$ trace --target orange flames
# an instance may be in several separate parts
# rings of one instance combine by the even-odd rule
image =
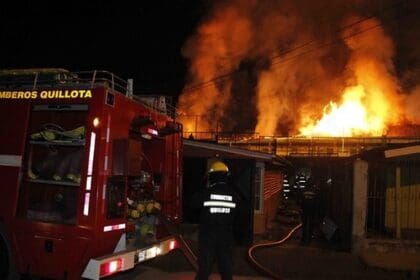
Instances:
[[[386,129],[385,124],[385,117],[388,105],[380,102],[375,106],[376,108],[377,114],[369,114],[363,103],[363,97],[365,96],[365,92],[362,86],[355,86],[357,87],[347,88],[343,96],[343,101],[339,106],[337,103],[333,102],[324,107],[322,118],[300,129],[300,134],[307,136],[332,136],[337,137],[344,136],[365,135],[369,135],[373,136],[382,135]]]
[[[228,103],[231,93],[231,82],[228,78],[221,82],[217,79],[220,75],[228,73],[236,69],[241,60],[248,51],[248,47],[250,38],[250,24],[245,16],[244,18],[237,10],[232,7],[226,7],[218,12],[215,17],[199,26],[195,35],[189,39],[183,49],[183,54],[191,59],[189,78],[189,85],[201,84],[199,90],[187,91],[179,97],[179,107],[186,113],[180,119],[184,126],[184,131],[190,132],[194,132],[198,131],[202,132],[215,131],[215,125],[228,109]]]
[[[305,1],[308,11],[295,8],[294,1],[269,1],[264,4],[253,0],[234,0],[229,4],[216,6],[209,17],[201,23],[193,37],[189,39],[182,52],[190,61],[188,83],[186,87],[204,84],[199,90],[186,91],[179,97],[179,106],[185,113],[180,119],[187,133],[218,131],[240,128],[254,131],[261,136],[303,135],[308,136],[379,136],[386,135],[390,126],[398,125],[404,120],[414,123],[420,121],[418,101],[420,87],[416,87],[416,94],[403,94],[393,63],[395,52],[393,41],[385,32],[378,20],[371,18],[348,18],[346,9],[340,2],[324,1],[332,7],[324,11],[336,11],[338,16],[334,23],[324,23],[308,16],[312,10],[318,7],[313,1]],[[341,34],[336,34],[339,23],[343,26]],[[245,118],[252,114],[253,119]],[[233,72],[238,75],[228,75]]]
[[[396,79],[393,75],[392,57],[394,52],[392,40],[385,35],[382,29],[378,28],[360,36],[352,36],[352,32],[357,32],[361,29],[379,25],[376,20],[368,20],[356,29],[349,30],[344,35],[346,43],[352,52],[348,63],[348,67],[353,79],[349,82],[357,85],[347,87],[343,92],[340,104],[331,101],[328,105],[324,107],[322,117],[317,120],[304,120],[307,124],[299,129],[301,135],[314,136],[378,136],[385,135],[388,125],[395,124],[399,121],[401,113],[401,98],[399,94],[399,87]]]

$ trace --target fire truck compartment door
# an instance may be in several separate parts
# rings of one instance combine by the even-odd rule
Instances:
[[[0,174],[2,189],[0,208],[0,216],[5,217],[13,217],[16,205],[17,195],[17,183],[19,180],[19,176],[22,163],[23,154],[26,138],[26,129],[29,110],[29,105],[27,102],[23,103],[9,102],[3,100],[0,103],[0,118],[1,122],[0,131]]]
[[[24,267],[30,268],[30,273],[34,275],[40,275],[44,277],[55,279],[62,279],[70,273],[73,273],[74,267],[77,267],[76,262],[81,260],[80,256],[80,252],[85,252],[87,247],[87,243],[79,239],[53,237],[48,235],[22,233],[17,235],[17,240],[20,248],[18,248],[32,253],[28,254],[24,254]]]

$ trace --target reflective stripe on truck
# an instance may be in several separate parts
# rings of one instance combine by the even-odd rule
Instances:
[[[144,261],[154,258],[157,256],[164,255],[177,247],[177,243],[175,238],[169,238],[149,246],[135,249],[127,250],[97,258],[89,260],[89,261],[82,275],[84,278],[96,280],[113,274],[131,269],[137,264]]]
[[[17,167],[21,167],[22,163],[22,156],[20,155],[16,155],[0,154],[0,166],[6,166]]]

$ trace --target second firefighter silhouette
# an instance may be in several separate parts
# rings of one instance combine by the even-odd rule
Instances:
[[[317,218],[318,206],[318,190],[317,183],[312,179],[314,178],[309,177],[306,183],[305,188],[301,189],[299,200],[302,210],[302,236],[301,245],[309,245],[312,239],[315,222]]]
[[[208,279],[214,261],[216,260],[221,278],[224,280],[232,279],[232,250],[234,243],[233,228],[234,218],[238,205],[238,199],[228,181],[228,168],[222,161],[216,161],[209,167],[207,186],[193,197],[192,203],[195,209],[200,209],[199,234],[199,250],[198,259],[199,269],[196,278],[200,280]]]

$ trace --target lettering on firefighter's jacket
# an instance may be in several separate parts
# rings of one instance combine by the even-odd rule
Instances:
[[[0,91],[0,99],[65,99],[86,98],[92,98],[92,90],[43,90],[41,91]]]

